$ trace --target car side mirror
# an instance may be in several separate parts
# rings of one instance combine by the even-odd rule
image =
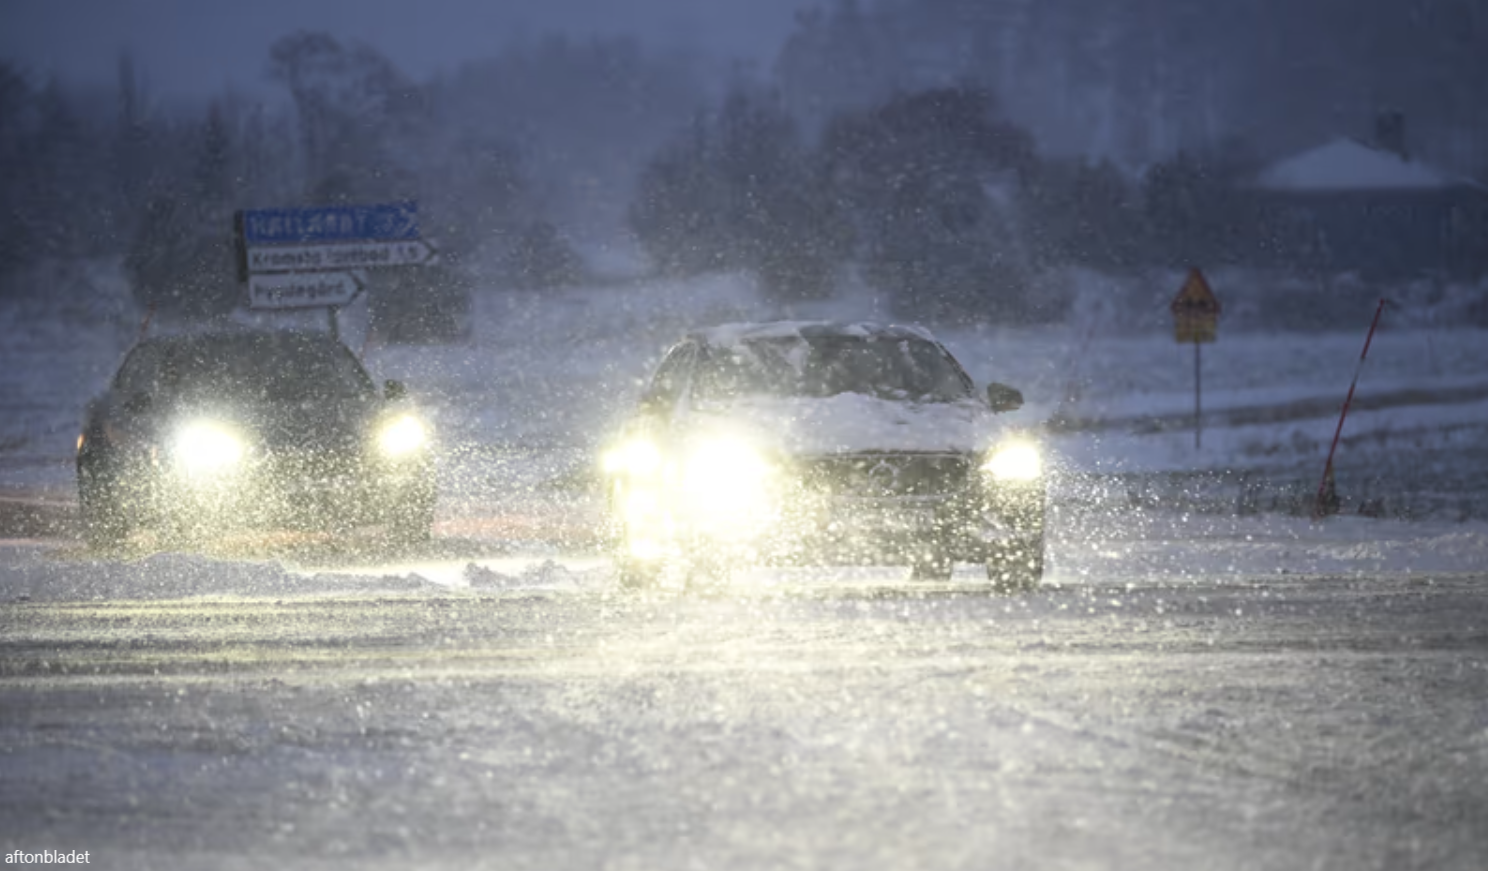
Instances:
[[[1022,407],[1024,401],[1021,391],[1003,384],[994,382],[987,386],[987,397],[989,405],[995,413],[999,413],[1017,410]]]
[[[392,402],[398,401],[406,398],[408,392],[406,387],[401,381],[390,379],[384,382],[384,396],[387,401]]]

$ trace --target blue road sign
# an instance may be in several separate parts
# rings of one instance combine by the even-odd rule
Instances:
[[[380,204],[246,210],[242,214],[242,233],[247,245],[267,245],[326,242],[348,242],[382,240],[418,240],[417,204],[414,200]]]

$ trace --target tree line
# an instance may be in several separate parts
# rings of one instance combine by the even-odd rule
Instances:
[[[1064,317],[1063,301],[1043,294],[1031,279],[1046,268],[1075,264],[1106,272],[1259,262],[1297,268],[1262,235],[1245,185],[1257,166],[1244,152],[1180,152],[1134,176],[1110,163],[1044,155],[1029,132],[1007,118],[992,91],[971,84],[901,93],[864,108],[834,114],[814,142],[805,135],[778,91],[741,86],[673,138],[643,169],[629,223],[655,264],[681,276],[721,268],[751,269],[776,301],[799,302],[827,295],[850,270],[900,314],[915,319],[973,318],[1001,322],[1037,322]]]
[[[579,208],[594,212],[604,205],[587,193],[621,190],[636,161],[704,100],[683,58],[648,54],[627,38],[574,41],[559,37],[513,43],[495,61],[472,62],[430,81],[413,81],[379,51],[319,31],[287,34],[272,46],[264,68],[278,98],[237,91],[222,92],[200,105],[166,105],[151,95],[135,58],[123,54],[112,90],[67,86],[55,77],[40,82],[14,63],[0,62],[0,296],[45,292],[9,278],[40,262],[108,257],[121,259],[138,305],[193,318],[214,317],[232,309],[242,296],[233,267],[232,212],[241,209],[414,199],[419,201],[422,234],[438,242],[442,265],[420,269],[422,285],[468,286],[468,266],[478,258],[496,285],[544,287],[584,278],[583,265],[561,229]],[[392,286],[404,280],[390,273],[373,277]]]
[[[1332,0],[1218,0],[1204,9],[1174,0],[1112,4],[1086,0],[833,0],[801,14],[768,72],[737,70],[716,92],[696,59],[649,50],[629,39],[529,38],[426,81],[414,81],[377,50],[313,31],[288,35],[273,45],[264,65],[280,101],[228,91],[194,107],[167,107],[152,98],[132,57],[121,56],[112,91],[72,90],[0,62],[0,278],[50,258],[119,257],[140,305],[206,318],[235,306],[239,292],[231,267],[231,212],[244,208],[418,199],[424,236],[438,240],[444,262],[418,279],[463,296],[475,261],[487,286],[551,287],[583,280],[587,268],[564,233],[583,219],[628,227],[658,270],[683,276],[714,269],[749,269],[779,301],[807,300],[828,294],[850,272],[905,313],[921,318],[976,316],[1027,321],[1059,317],[1059,302],[1033,293],[1031,277],[1052,265],[1075,264],[1102,270],[1250,262],[1275,242],[1258,236],[1244,184],[1265,159],[1346,131],[1382,104],[1408,106],[1420,153],[1488,169],[1488,139],[1473,85],[1488,78],[1488,15],[1468,0],[1410,4]],[[1305,269],[1305,255],[1272,250],[1266,262]],[[41,291],[0,280],[0,295]],[[386,301],[405,297],[389,273]]]
[[[1475,0],[1125,0],[824,0],[800,14],[771,71],[789,111],[814,132],[839,111],[866,107],[901,92],[971,81],[996,88],[1008,118],[1031,131],[1050,153],[1107,157],[1127,168],[1144,167],[1181,151],[1204,152],[1227,148],[1242,133],[1253,152],[1268,158],[1297,151],[1338,135],[1369,136],[1377,112],[1394,108],[1409,118],[1413,151],[1435,165],[1488,180],[1488,119],[1481,92],[1488,75],[1488,6]]]

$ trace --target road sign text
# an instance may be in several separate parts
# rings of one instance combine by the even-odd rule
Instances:
[[[387,266],[421,265],[430,261],[435,253],[433,248],[421,239],[405,241],[350,243],[317,246],[291,245],[252,247],[247,249],[248,271],[253,274],[299,271],[338,270]]]
[[[250,276],[248,286],[250,308],[283,309],[345,305],[355,298],[361,286],[355,276],[349,273],[321,272],[304,274],[288,273]]]
[[[382,240],[406,240],[419,238],[416,201],[379,204],[247,210],[242,213],[242,233],[247,245],[265,245]]]

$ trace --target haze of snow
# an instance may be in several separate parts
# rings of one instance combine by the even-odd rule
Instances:
[[[9,542],[0,553],[0,597],[41,599],[319,594],[367,588],[418,595],[582,588],[614,582],[596,533],[603,514],[591,478],[599,447],[634,400],[646,375],[672,341],[699,326],[764,319],[891,320],[869,295],[792,307],[770,306],[742,276],[720,275],[689,281],[649,281],[544,294],[496,293],[477,295],[471,340],[446,346],[367,347],[366,361],[375,378],[402,378],[422,400],[444,451],[438,536],[444,546],[426,553],[359,559],[311,543],[308,553],[146,555],[134,562],[102,561],[74,547]],[[1282,514],[1185,516],[1183,506],[1133,505],[1129,493],[1105,492],[1101,475],[1295,468],[1318,472],[1363,341],[1363,331],[1299,335],[1226,332],[1202,351],[1203,403],[1207,415],[1274,410],[1309,402],[1323,406],[1279,421],[1207,426],[1199,448],[1192,433],[1193,347],[1175,345],[1169,333],[1108,332],[1077,322],[1030,329],[942,328],[934,331],[979,383],[997,380],[1021,388],[1028,402],[1009,422],[1031,428],[1059,418],[1084,422],[1046,435],[1057,495],[1050,547],[1050,582],[1073,584],[1116,577],[1141,582],[1206,575],[1474,571],[1488,564],[1488,527],[1481,523],[1402,522],[1340,517],[1321,523]],[[59,500],[71,499],[70,453],[82,404],[102,387],[133,336],[127,317],[76,323],[14,308],[0,313],[6,341],[0,351],[0,495]],[[1488,418],[1488,344],[1481,331],[1390,328],[1376,337],[1360,386],[1360,398],[1409,389],[1425,395],[1405,404],[1353,413],[1346,430],[1356,462],[1424,449],[1441,456],[1462,443],[1482,444]],[[342,320],[348,345],[362,348],[363,313],[353,306]],[[1432,392],[1457,391],[1451,404],[1431,404]],[[888,577],[843,569],[836,579]]]

